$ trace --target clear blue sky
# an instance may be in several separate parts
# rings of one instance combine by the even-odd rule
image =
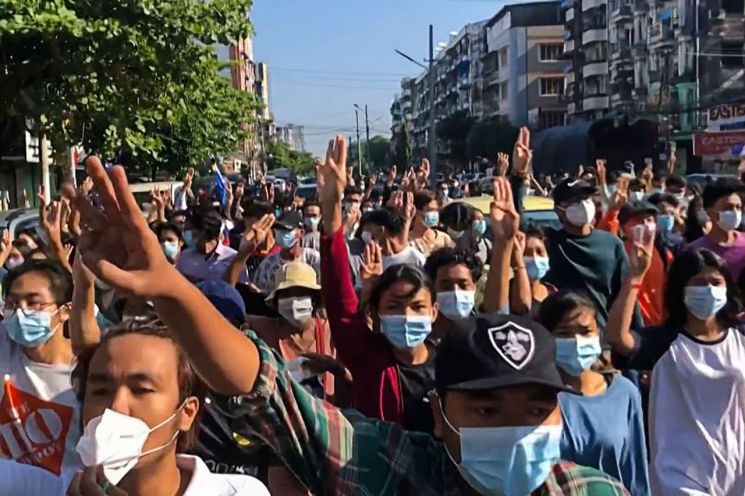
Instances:
[[[353,103],[368,104],[372,136],[379,134],[390,137],[390,104],[395,94],[400,92],[400,77],[419,75],[421,69],[393,52],[397,49],[424,63],[428,49],[428,26],[431,22],[435,28],[435,42],[448,42],[448,31],[458,31],[467,23],[489,18],[506,2],[488,0],[255,0],[252,15],[255,30],[254,51],[256,59],[269,63],[270,85],[270,105],[278,124],[292,123],[306,126],[306,148],[315,154],[323,154],[328,138],[338,131],[351,136],[355,126]],[[361,132],[364,140],[364,119],[361,115]]]

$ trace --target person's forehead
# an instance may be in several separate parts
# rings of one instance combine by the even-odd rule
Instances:
[[[146,376],[159,383],[166,383],[172,379],[177,384],[178,357],[174,343],[168,339],[159,337],[139,334],[126,334],[109,339],[95,353],[90,363],[88,372],[89,376],[105,376],[113,379],[124,378],[134,374]]]
[[[51,282],[46,276],[38,272],[28,272],[15,279],[11,287],[9,292],[13,295],[38,294],[44,296],[52,293]]]
[[[315,205],[310,205],[312,206],[308,206],[304,207],[306,215],[307,214],[319,214],[320,212],[320,207]]]
[[[460,401],[464,403],[477,402],[512,403],[510,402],[535,400],[544,401],[555,401],[557,397],[557,391],[549,387],[538,384],[527,384],[525,385],[474,391],[456,391],[453,396],[456,401]]]
[[[472,279],[471,273],[468,267],[463,263],[455,263],[447,265],[440,267],[437,271],[437,280],[450,279]]]
[[[731,195],[725,196],[719,198],[716,203],[719,204],[742,204],[742,200],[740,196],[736,193],[732,193]]]
[[[397,281],[383,294],[383,298],[396,299],[410,299],[415,300],[424,297],[429,294],[429,292],[426,287],[421,287],[418,291],[414,292],[415,286],[411,283],[407,281]]]

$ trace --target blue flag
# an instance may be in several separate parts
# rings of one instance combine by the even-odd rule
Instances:
[[[227,200],[228,196],[225,182],[222,175],[219,170],[219,168],[215,165],[213,168],[213,191],[217,194],[221,204],[223,208],[227,207]]]

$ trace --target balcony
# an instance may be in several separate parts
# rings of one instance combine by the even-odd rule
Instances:
[[[595,76],[604,76],[608,74],[608,66],[606,61],[599,61],[586,64],[583,68],[582,73],[584,78]]]
[[[645,59],[648,57],[648,48],[646,42],[636,42],[632,47],[632,54],[634,58]]]
[[[560,5],[560,6],[562,9],[566,9],[570,8],[574,5],[574,1],[572,0],[561,0]]]
[[[610,46],[611,59],[612,61],[633,60],[630,46],[625,42]]]
[[[500,75],[498,70],[494,70],[484,75],[484,85],[487,87],[495,86],[499,83],[499,79]]]
[[[633,16],[632,11],[630,5],[626,4],[627,5],[621,5],[611,12],[611,21],[614,23],[626,22],[630,22],[633,20]]]
[[[569,8],[566,12],[565,17],[565,21],[566,23],[573,22],[573,21],[575,17],[575,9],[573,8]]]
[[[583,99],[582,106],[584,110],[601,110],[609,108],[609,99],[607,95],[603,94],[597,94],[599,95],[587,96]]]
[[[606,0],[582,0],[582,11],[585,12],[594,8],[597,8],[605,5],[606,4]]]
[[[649,27],[649,43],[652,49],[659,50],[674,48],[676,43],[674,32],[670,23],[666,22],[667,23],[658,23],[654,24]]]
[[[584,46],[590,43],[607,41],[608,35],[607,28],[603,27],[598,27],[589,29],[583,32],[582,37],[582,42]]]
[[[633,93],[636,99],[646,99],[648,95],[648,88],[645,86],[642,86],[634,88]]]
[[[575,49],[575,44],[574,40],[569,40],[564,42],[564,46],[563,53],[571,52]]]
[[[650,7],[647,0],[634,0],[632,6],[633,12],[636,14],[645,14],[649,11]]]

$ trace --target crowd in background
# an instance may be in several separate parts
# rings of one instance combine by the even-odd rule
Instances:
[[[632,162],[614,170],[602,159],[577,171],[534,176],[529,130],[521,129],[511,157],[500,153],[484,179],[462,180],[449,173],[434,181],[428,163],[358,178],[346,164],[347,144],[340,136],[330,141],[326,159],[316,163],[316,198],[296,197],[291,182],[279,188],[264,179],[193,191],[193,169],[174,192],[153,190],[145,207],[134,200],[121,167],[104,168],[95,156],[87,160],[89,177],[78,189],[64,184],[59,198],[47,206],[40,190],[40,227],[0,239],[3,308],[0,335],[0,434],[0,495],[414,495],[739,496],[745,495],[745,335],[741,294],[745,287],[745,238],[742,211],[743,183],[735,177],[691,185],[677,173],[674,151],[663,170]],[[556,226],[533,224],[527,202],[535,195],[552,198]],[[470,200],[487,197],[483,210]]]

